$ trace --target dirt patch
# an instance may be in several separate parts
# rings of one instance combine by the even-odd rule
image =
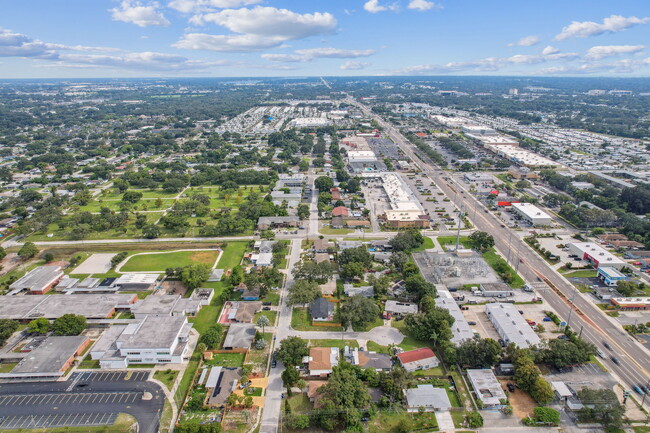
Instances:
[[[199,251],[191,254],[191,261],[199,263],[207,264],[213,266],[216,259],[214,251]]]
[[[182,281],[165,281],[161,283],[161,294],[166,294],[179,295],[184,296],[187,291],[187,287],[183,285]]]
[[[509,393],[508,397],[513,410],[514,416],[521,419],[533,414],[533,411],[537,404],[529,394],[518,388],[516,388],[515,392]],[[507,390],[507,383],[515,383],[507,380],[501,380],[502,387]]]

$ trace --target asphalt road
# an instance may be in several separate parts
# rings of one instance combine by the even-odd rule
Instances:
[[[539,291],[539,295],[565,320],[569,319],[570,307],[567,299],[573,298],[574,304],[581,313],[572,312],[570,326],[575,330],[582,333],[582,337],[594,344],[606,354],[607,358],[600,361],[620,379],[627,389],[631,389],[634,385],[645,384],[650,381],[650,357],[645,349],[616,323],[602,312],[590,301],[582,296],[567,280],[552,269],[537,253],[533,251],[507,227],[503,227],[492,213],[485,213],[485,207],[458,183],[444,180],[444,172],[429,162],[423,162],[415,155],[413,145],[398,131],[390,124],[372,113],[363,105],[356,102],[353,104],[359,106],[367,115],[376,119],[390,137],[436,184],[459,208],[464,209],[473,217],[473,222],[477,229],[492,234],[495,240],[495,247],[503,254],[507,255],[509,250],[522,260],[518,265],[520,275],[529,282],[535,282],[542,276],[547,279],[564,295],[564,299],[550,288]],[[611,360],[612,355],[618,359],[618,365]],[[604,347],[605,341],[611,347],[611,351]],[[645,405],[650,405],[650,399]]]
[[[139,425],[139,433],[153,433],[158,431],[160,415],[163,409],[165,394],[157,384],[145,381],[147,375],[137,375],[128,380],[124,378],[125,373],[115,373],[117,376],[107,376],[103,373],[74,373],[67,382],[54,382],[10,383],[0,385],[0,428],[13,426],[32,427],[41,423],[50,423],[44,427],[52,427],[56,425],[93,425],[112,422],[118,413],[127,413],[135,417]],[[152,397],[149,401],[142,398],[145,392],[150,393]]]

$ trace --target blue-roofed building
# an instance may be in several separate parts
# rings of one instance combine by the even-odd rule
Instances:
[[[624,281],[628,278],[626,276],[615,268],[609,267],[599,267],[597,275],[599,279],[601,279],[606,285],[611,286],[617,286],[619,281]]]

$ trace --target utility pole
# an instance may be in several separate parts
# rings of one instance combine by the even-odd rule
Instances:
[[[459,209],[458,218],[457,236],[456,243],[456,249],[454,250],[458,251],[460,242],[460,235],[461,225],[463,213],[462,209]]]
[[[573,310],[574,299],[577,291],[577,287],[574,287],[574,290],[571,298],[569,299],[570,303],[570,311],[568,316],[566,328],[568,328],[570,327],[570,323]]]

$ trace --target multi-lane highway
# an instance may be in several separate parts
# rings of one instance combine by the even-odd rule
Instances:
[[[547,262],[525,244],[519,237],[506,227],[473,196],[459,184],[445,179],[446,174],[429,161],[424,161],[415,155],[413,146],[398,130],[378,116],[373,114],[366,106],[355,101],[349,100],[367,115],[373,117],[383,128],[385,132],[436,184],[458,207],[467,211],[477,229],[492,234],[495,240],[495,246],[501,253],[506,254],[510,251],[520,260],[518,272],[529,282],[534,282],[543,277],[558,290],[559,294],[549,287],[539,290],[539,294],[564,320],[568,320],[570,313],[570,299],[573,299],[574,310],[571,314],[571,327],[581,333],[582,337],[596,345],[607,356],[602,361],[610,371],[618,377],[628,390],[634,385],[647,384],[650,379],[650,356],[646,350],[617,324],[580,293],[576,291],[573,285],[549,266]],[[612,357],[616,358],[618,363],[612,362]],[[606,348],[605,343],[612,349]]]

